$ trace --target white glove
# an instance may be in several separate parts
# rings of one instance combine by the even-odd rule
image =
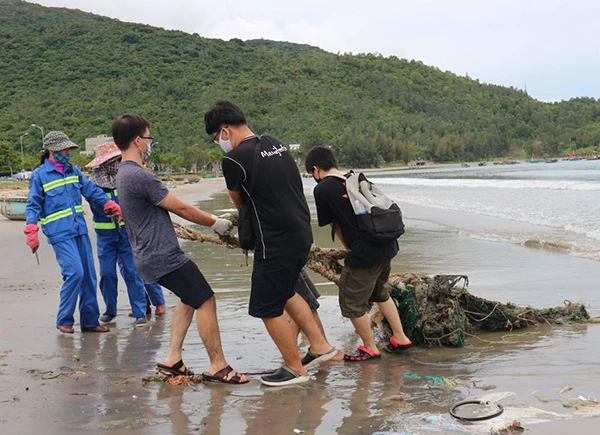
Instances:
[[[214,231],[216,233],[221,236],[225,236],[229,235],[233,227],[233,223],[229,220],[215,217],[216,219],[215,223],[209,228]]]

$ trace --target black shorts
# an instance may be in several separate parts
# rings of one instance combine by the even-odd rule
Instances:
[[[300,272],[294,288],[295,292],[299,294],[307,303],[312,311],[316,311],[321,306],[317,300],[320,296],[320,295],[312,281],[304,269]]]
[[[193,261],[189,260],[180,267],[159,279],[158,283],[172,292],[180,298],[181,302],[195,309],[201,308],[199,307],[214,295],[214,292],[197,266]]]
[[[271,259],[262,260],[255,257],[252,275],[250,300],[249,305],[249,313],[252,317],[261,318],[274,318],[282,315],[286,304],[289,299],[294,296],[295,292],[294,288],[300,272],[306,263],[308,256],[308,251]]]

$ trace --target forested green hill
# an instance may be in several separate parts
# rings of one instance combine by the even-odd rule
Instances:
[[[40,134],[31,124],[64,131],[82,145],[84,138],[110,133],[111,121],[125,110],[140,113],[152,122],[152,135],[158,137],[164,158],[176,159],[179,166],[200,159],[213,147],[203,129],[203,113],[216,99],[231,99],[244,109],[254,132],[274,134],[286,143],[301,143],[303,151],[315,144],[333,145],[344,163],[358,167],[412,159],[417,155],[442,161],[499,157],[519,153],[545,155],[600,145],[600,101],[583,98],[553,104],[536,101],[520,90],[482,83],[412,61],[376,55],[333,54],[311,46],[262,40],[229,42],[147,26],[123,22],[78,11],[44,7],[15,0],[0,0],[0,140],[19,148],[19,136],[28,131],[23,144],[30,153],[41,146]]]

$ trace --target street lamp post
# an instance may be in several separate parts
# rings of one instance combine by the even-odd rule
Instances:
[[[40,129],[42,137],[42,145],[43,147],[44,133],[43,127],[37,125],[33,123],[32,122],[31,126],[35,127],[39,129]]]
[[[23,137],[28,135],[28,133],[24,133],[24,134],[20,136],[21,156],[22,154],[22,168],[24,168],[24,158],[23,141]]]

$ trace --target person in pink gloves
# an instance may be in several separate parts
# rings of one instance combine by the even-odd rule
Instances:
[[[92,250],[82,206],[82,195],[89,203],[102,207],[107,214],[120,218],[121,212],[119,205],[109,199],[103,191],[92,182],[75,166],[69,162],[71,150],[80,147],[69,140],[67,135],[59,131],[51,131],[44,138],[43,145],[44,149],[41,164],[31,174],[26,215],[26,226],[24,232],[27,237],[26,242],[34,254],[39,247],[38,222],[53,249],[63,277],[56,326],[61,333],[74,333],[74,315],[75,309],[79,298],[80,326],[82,332],[108,333],[109,328],[100,325],[99,320],[100,313],[96,293],[97,282]]]

